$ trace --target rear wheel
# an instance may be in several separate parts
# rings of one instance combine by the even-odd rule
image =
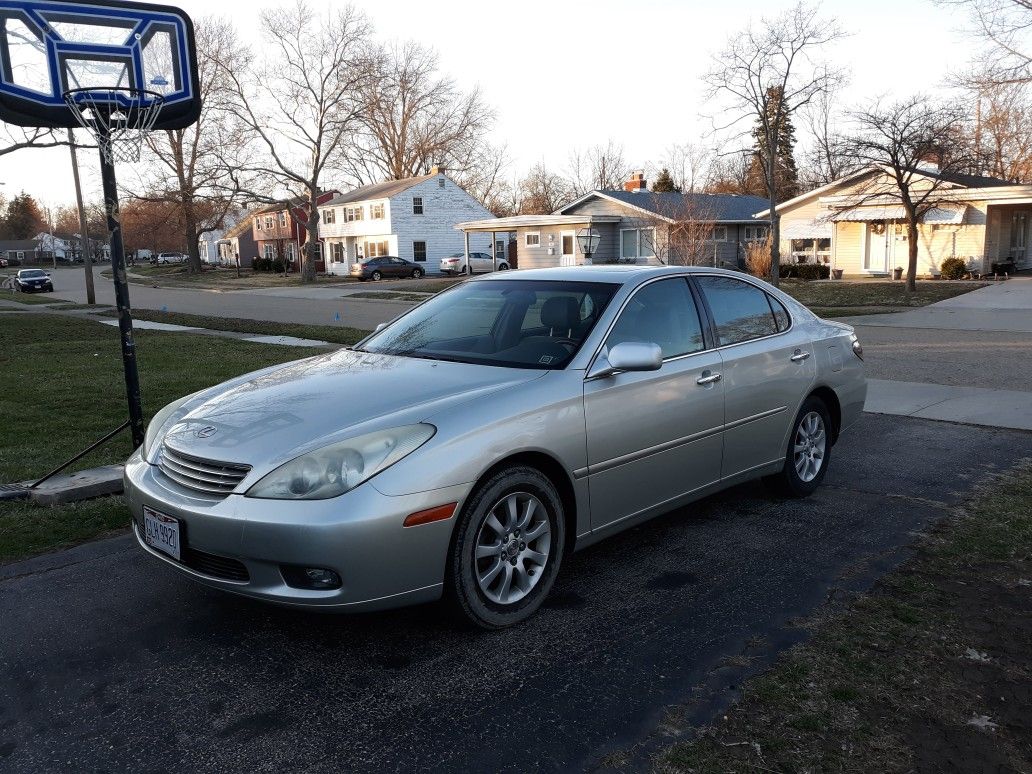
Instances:
[[[507,263],[500,263],[498,267],[499,272],[500,271],[506,271],[510,268],[509,267]]]
[[[370,278],[374,281],[379,281],[382,279],[382,275],[380,271],[374,271],[370,276]]]
[[[417,279],[422,278],[424,273],[421,269],[417,268],[412,271],[412,278]]]
[[[499,471],[478,486],[464,507],[456,528],[456,534],[449,558],[447,574],[448,598],[455,612],[466,622],[484,629],[500,629],[526,620],[538,609],[549,591],[559,570],[565,542],[565,523],[560,499],[552,483],[538,470],[523,466],[515,466]]]
[[[461,275],[465,275],[469,272],[466,266],[464,266],[460,269],[459,274]]]
[[[825,403],[819,398],[811,396],[803,404],[794,423],[782,471],[766,479],[779,493],[792,497],[806,497],[816,490],[822,482],[831,459],[830,417]]]

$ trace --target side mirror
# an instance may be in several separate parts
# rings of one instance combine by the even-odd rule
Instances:
[[[660,369],[663,361],[661,348],[654,343],[638,342],[622,342],[610,348],[599,357],[596,361],[592,370],[587,377],[591,379],[608,377],[620,372],[630,372],[655,371]]]

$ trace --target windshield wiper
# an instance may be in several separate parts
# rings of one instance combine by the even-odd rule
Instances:
[[[434,354],[423,352],[416,350],[399,350],[395,351],[388,351],[384,353],[396,356],[405,357],[409,357],[417,359],[436,360],[444,362],[449,362],[468,363],[469,361],[456,356],[452,356],[440,354]]]

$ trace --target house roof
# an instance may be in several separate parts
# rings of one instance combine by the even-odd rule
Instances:
[[[502,233],[517,230],[523,228],[537,228],[551,226],[582,226],[597,223],[616,223],[620,221],[620,217],[611,215],[595,215],[586,213],[577,215],[520,215],[501,218],[489,218],[455,224],[455,229],[465,231],[494,232]]]
[[[0,251],[5,251],[12,250],[16,251],[35,250],[38,245],[37,241],[33,239],[27,240],[0,240]]]
[[[769,206],[768,200],[761,197],[747,195],[691,193],[609,190],[597,190],[588,193],[559,210],[556,214],[565,214],[572,208],[591,198],[600,196],[668,220],[680,219],[685,214],[696,219],[721,223],[752,222],[754,213]]]
[[[229,239],[238,237],[251,232],[252,228],[252,223],[250,218],[244,217],[234,225],[227,229],[223,235],[223,239]]]
[[[441,172],[397,180],[391,180],[359,187],[338,196],[323,204],[323,206],[330,206],[367,200],[389,198],[396,195],[421,182],[437,177]]]

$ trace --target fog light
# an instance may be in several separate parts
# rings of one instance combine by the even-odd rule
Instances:
[[[341,578],[335,571],[323,568],[288,566],[283,565],[281,571],[286,583],[292,587],[305,589],[320,590],[335,589],[341,587]]]

